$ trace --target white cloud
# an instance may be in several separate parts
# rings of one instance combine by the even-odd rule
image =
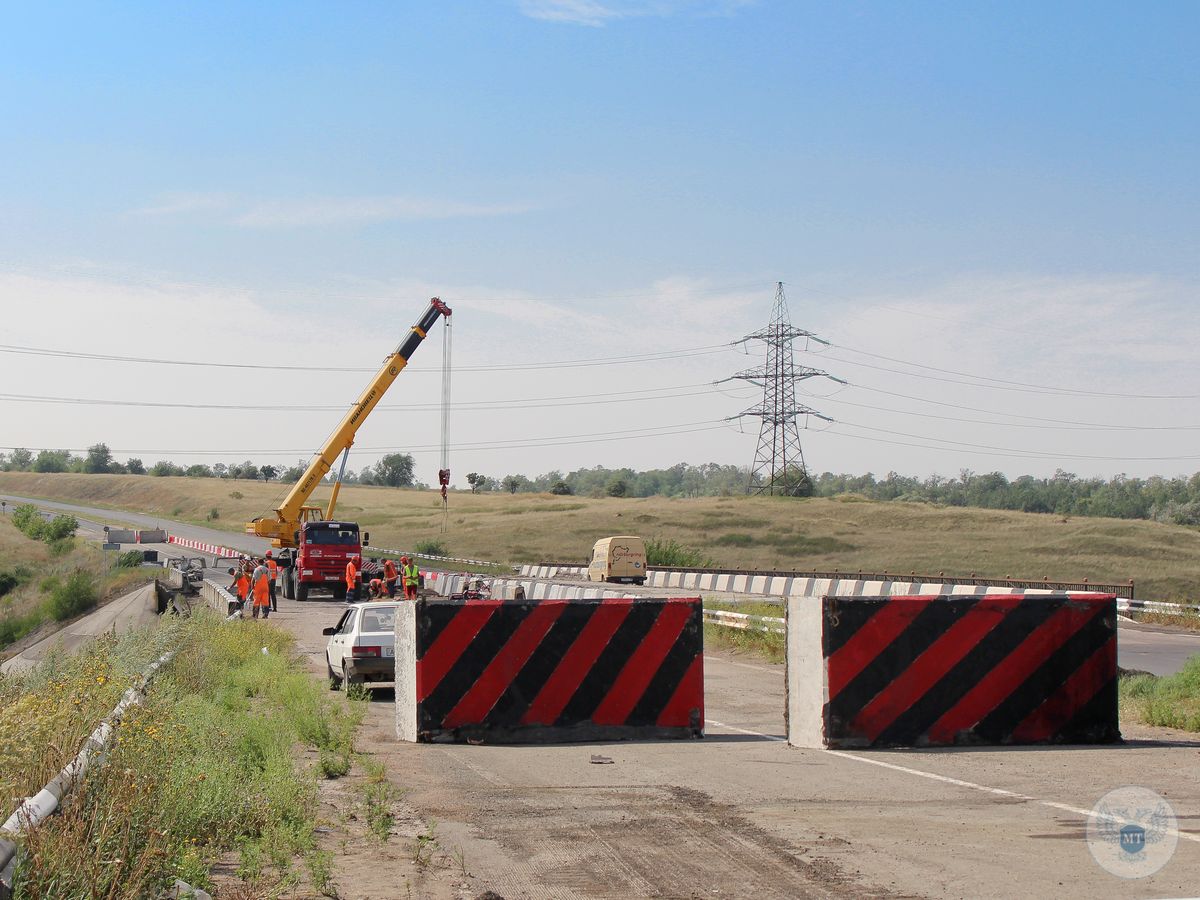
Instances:
[[[522,14],[539,20],[599,27],[611,21],[640,17],[664,17],[688,13],[699,16],[730,15],[751,4],[756,0],[519,0],[518,6]]]
[[[145,216],[157,216],[180,215],[201,212],[226,210],[234,204],[234,198],[231,194],[219,192],[174,191],[160,194],[152,204],[131,211],[130,215]]]
[[[492,217],[520,214],[529,211],[530,207],[522,204],[486,204],[414,198],[399,196],[332,197],[290,200],[274,200],[257,203],[236,217],[235,223],[242,226],[263,228],[343,225],[385,221],[408,221]]]

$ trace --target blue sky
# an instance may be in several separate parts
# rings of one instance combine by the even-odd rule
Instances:
[[[905,394],[991,413],[1156,426],[1187,421],[1196,404],[1143,398],[1200,392],[1193,369],[1200,199],[1196,171],[1200,77],[1193,50],[1200,12],[1194,4],[819,4],[726,0],[493,0],[489,2],[309,4],[53,4],[9,10],[0,44],[0,301],[10,313],[10,344],[141,356],[187,328],[181,358],[378,361],[434,292],[460,303],[455,342],[461,365],[615,356],[720,344],[762,324],[781,278],[797,321],[851,348],[974,375],[1139,398],[1004,393],[914,377]],[[1038,459],[990,455],[978,448],[1028,446],[1026,430],[916,418],[893,397],[885,410],[855,410],[856,424],[966,444],[909,446],[815,433],[805,443],[814,469],[917,472],[981,471],[1193,472],[1193,433],[1037,433]],[[182,379],[174,372],[108,364],[58,364],[0,357],[0,378],[15,384],[36,365],[47,395],[87,397],[138,372],[143,390],[115,394],[190,402],[200,393],[350,401],[363,376]],[[578,371],[462,375],[454,399],[488,401],[708,383],[746,364],[734,354]],[[145,424],[80,407],[69,417],[38,415],[38,405],[0,402],[1,445],[80,446],[102,439],[121,449],[240,449],[243,427],[218,410],[187,414],[207,426],[191,447],[166,447]],[[681,446],[679,438],[471,452],[463,464],[495,471],[750,460],[754,437],[723,430]],[[456,442],[482,432],[504,441],[718,419],[750,404],[745,393],[647,402],[598,418],[588,406],[552,416],[481,410],[455,422]],[[327,424],[280,413],[256,446],[279,450],[316,445]],[[813,363],[877,391],[897,380],[845,352]],[[436,420],[370,423],[374,446],[404,445],[413,430],[436,442]],[[437,395],[434,377],[414,376],[411,394]]]

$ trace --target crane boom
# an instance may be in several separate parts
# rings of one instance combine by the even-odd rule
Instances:
[[[273,518],[263,517],[246,524],[245,533],[271,539],[275,547],[295,547],[295,535],[303,522],[331,518],[336,497],[336,487],[328,511],[308,504],[310,497],[325,476],[331,469],[339,454],[344,454],[352,445],[358,430],[399,374],[440,316],[451,316],[451,309],[438,298],[432,298],[429,306],[394,352],[386,359],[378,372],[277,509]]]

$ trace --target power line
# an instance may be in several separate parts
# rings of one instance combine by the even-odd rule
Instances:
[[[453,409],[461,411],[476,411],[568,407],[652,401],[706,395],[717,393],[708,383],[664,388],[538,398],[516,398],[504,400],[467,402],[451,405]],[[125,407],[233,411],[298,412],[345,411],[346,405],[231,404],[98,399],[0,393],[0,401],[35,403]],[[441,409],[441,404],[379,404],[375,410],[404,411],[436,411]],[[704,388],[701,390],[680,390],[686,388]],[[658,393],[662,391],[676,391],[673,393]]]
[[[993,455],[1010,456],[1034,459],[1061,459],[1096,461],[1129,461],[1146,462],[1200,459],[1200,455],[1161,456],[1155,457],[1116,456],[1064,453],[1020,448],[1000,447],[948,440],[939,438],[862,425],[837,419],[836,424],[869,431],[943,444],[952,445],[947,447],[931,446],[927,444],[910,444],[879,438],[880,442],[931,449],[952,450],[963,448],[987,451],[994,451]],[[856,436],[834,431],[848,437]]]
[[[930,366],[858,350],[840,345],[835,345],[840,349],[883,360],[930,371],[959,376],[992,383],[982,384],[877,366],[831,356],[835,360],[848,364],[884,372],[967,386],[1032,393],[1085,396],[1116,399],[1169,400],[1200,399],[1200,394],[1160,395],[1091,391],[1004,380]]]
[[[1053,430],[1110,431],[1177,431],[1200,430],[1200,425],[1147,426],[1073,422],[1056,420],[1041,420],[1047,423],[1057,422],[1058,424],[1024,423],[1016,422],[1001,422],[940,415],[853,402],[845,400],[835,394],[819,398],[825,402],[832,402],[869,410],[891,413],[903,416],[915,416],[953,422],[988,425],[997,427]],[[974,410],[980,412],[988,412],[984,410]],[[934,403],[938,401],[921,401]],[[909,398],[919,400],[923,398]]]
[[[0,353],[98,361],[191,367],[247,370],[352,373],[374,373],[378,369],[366,367],[342,367],[272,364],[232,363],[192,360],[178,360],[91,353],[14,345],[0,345]],[[662,361],[717,354],[730,351],[730,345],[722,344],[702,347],[640,354],[538,363],[485,366],[459,366],[456,370],[487,372],[583,368],[597,366]],[[440,368],[405,367],[407,372],[440,373]]]

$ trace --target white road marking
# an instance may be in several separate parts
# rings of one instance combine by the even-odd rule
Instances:
[[[782,742],[786,742],[786,737],[764,734],[764,733],[731,725],[710,719],[708,719],[706,724],[744,734],[758,736],[773,741]]]
[[[923,778],[1004,797],[1035,803],[1048,808],[1081,816],[1086,819],[1095,815],[1093,811],[998,788],[991,787],[942,775],[835,750],[823,751],[830,755],[872,765]],[[746,734],[754,735],[773,741],[786,741],[786,738],[726,724],[710,719],[708,724]],[[1180,838],[1200,843],[1200,835],[1176,829],[1172,831]],[[1100,816],[1122,824],[1129,824],[1127,820],[1114,816]]]

